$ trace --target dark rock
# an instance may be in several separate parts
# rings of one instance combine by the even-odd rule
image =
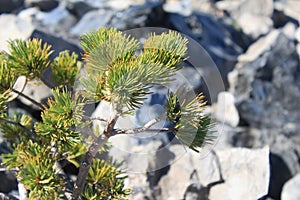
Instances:
[[[6,172],[0,172],[0,178],[1,182],[0,187],[0,192],[7,193],[11,192],[13,190],[17,190],[18,186],[17,180],[15,176],[10,172],[4,171]]]
[[[84,15],[90,11],[95,10],[93,9],[97,9],[93,7],[89,4],[83,1],[77,1],[75,2],[68,2],[67,6],[66,7],[70,13],[74,15],[79,19],[81,19]]]
[[[146,3],[139,5],[132,6],[127,9],[123,11],[119,11],[119,12],[115,14],[111,21],[109,22],[108,26],[113,27],[115,27],[121,30],[126,30],[134,28],[143,27],[145,28],[148,17],[151,13],[153,8],[157,7],[157,3],[147,2]]]
[[[3,13],[9,13],[21,8],[24,4],[24,0],[1,0],[0,3],[0,14]]]
[[[43,42],[51,45],[53,50],[54,50],[54,53],[52,54],[50,59],[52,59],[59,55],[60,52],[64,50],[69,50],[70,52],[74,52],[78,54],[79,56],[83,54],[83,50],[77,45],[69,42],[59,37],[54,36],[38,30],[36,30],[32,33],[31,38],[37,38],[42,39]]]
[[[189,36],[199,42],[208,53],[216,64],[226,86],[228,86],[227,77],[228,72],[232,70],[237,60],[237,56],[241,54],[244,50],[243,48],[244,44],[248,43],[247,37],[242,34],[236,34],[239,32],[233,28],[229,26],[222,20],[212,16],[199,13],[197,13],[188,17],[184,17],[180,15],[176,14],[171,14],[167,15],[165,26],[169,28],[174,29],[180,32]]]
[[[79,55],[79,59],[81,59],[81,55],[83,55],[83,50],[78,46],[63,39],[59,37],[56,37],[54,36],[38,30],[36,30],[32,33],[31,38],[37,38],[42,39],[42,42],[50,44],[53,47],[51,47],[54,51],[50,57],[51,60],[58,56],[61,51],[68,50],[71,52],[74,52],[78,54]],[[48,87],[52,88],[54,85],[54,84],[51,80],[51,68],[48,68],[44,73],[42,77],[44,83],[47,84]]]
[[[271,173],[269,189],[269,196],[275,199],[280,199],[281,193],[284,183],[292,177],[292,175],[289,169],[286,165],[285,163],[280,156],[274,154],[270,154],[270,167]]]
[[[42,11],[48,12],[52,10],[58,6],[59,5],[59,1],[55,0],[25,0],[25,5],[32,7],[37,7]]]

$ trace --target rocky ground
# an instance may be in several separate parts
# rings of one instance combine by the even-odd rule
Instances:
[[[184,1],[174,0],[161,1],[131,0],[89,0],[85,1],[75,0],[1,0],[0,5],[0,50],[7,50],[7,40],[14,38],[26,38],[38,37],[51,44],[57,55],[59,51],[66,49],[80,53],[79,40],[80,34],[101,26],[114,27],[124,31],[134,28],[155,26],[173,29],[189,36],[202,45],[216,65],[224,83],[224,91],[210,91],[210,104],[208,110],[217,120],[218,139],[215,146],[210,146],[201,156],[185,149],[175,141],[169,142],[171,137],[139,138],[118,137],[112,141],[118,148],[113,147],[109,153],[119,160],[126,160],[126,166],[129,176],[126,185],[133,188],[132,199],[138,200],[147,199],[187,199],[191,200],[214,199],[281,199],[285,200],[300,199],[299,187],[300,183],[300,29],[300,0],[188,0]],[[142,124],[145,119],[144,112],[150,112],[148,116],[152,117],[159,113],[159,108],[155,107],[155,103],[163,98],[158,88],[145,104],[144,109],[135,115],[134,120]],[[204,71],[199,61],[199,67],[183,69],[182,73],[196,90],[203,88],[203,78],[193,70]],[[3,170],[0,174],[0,191],[6,193],[16,190],[17,184],[13,176]],[[49,96],[49,89],[42,86],[38,89],[27,86],[25,92],[40,101]],[[0,150],[2,154],[7,150],[2,142]],[[19,99],[30,108],[30,103]],[[140,152],[148,152],[143,156]]]

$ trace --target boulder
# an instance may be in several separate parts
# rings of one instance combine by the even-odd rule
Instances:
[[[178,145],[173,145],[169,147],[170,152],[174,153],[174,158],[169,161],[169,169],[166,175],[162,176],[158,183],[159,190],[158,199],[183,199],[195,195],[198,197],[194,199],[203,198],[202,195],[208,195],[208,189],[211,183],[217,182],[221,180],[220,172],[218,166],[217,159],[214,154],[209,154],[203,158],[198,154],[190,150],[186,150],[184,146]],[[196,191],[192,192],[192,188],[196,189]]]
[[[8,40],[17,39],[15,38],[22,39],[28,39],[34,30],[34,27],[31,21],[26,19],[22,19],[14,15],[10,14],[4,14],[0,15],[0,26],[6,28],[2,28],[0,34],[0,50],[8,51]]]
[[[219,158],[221,169],[221,173],[225,182],[212,187],[209,194],[209,199],[221,200],[227,200],[254,199],[258,199],[264,196],[268,193],[270,171],[269,170],[269,149],[270,148],[266,147],[261,149],[246,149],[240,148],[232,149],[216,150],[216,154]]]

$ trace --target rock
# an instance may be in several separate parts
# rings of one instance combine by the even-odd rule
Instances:
[[[40,103],[45,102],[46,102],[47,98],[51,96],[52,94],[51,89],[43,83],[40,81],[30,81],[32,82],[28,82],[23,91],[23,94],[30,97],[31,98]],[[21,96],[19,96],[18,99],[19,99],[25,104],[31,106],[35,106],[32,102],[28,100]]]
[[[245,0],[237,1],[230,1],[222,1],[217,3],[217,7],[226,11],[230,13],[231,17],[235,20],[244,32],[245,33],[253,37],[253,38],[257,38],[261,35],[268,33],[271,29],[273,24],[271,18],[273,11],[273,0],[262,0],[264,1],[259,0],[249,1]]]
[[[148,15],[151,15],[153,10],[157,5],[159,3],[151,2],[145,2],[144,4],[131,6],[127,9],[123,11],[117,11],[117,13],[114,13],[114,15],[108,26],[111,27],[115,27],[121,30],[128,31],[126,30],[131,29],[139,27],[143,27],[147,26],[146,22],[150,20],[148,20]]]
[[[64,50],[69,50],[70,52],[74,52],[78,54],[80,57],[83,53],[83,50],[77,45],[70,42],[60,37],[57,37],[38,30],[36,30],[31,34],[31,38],[37,38],[42,39],[42,41],[47,43],[51,45],[54,51],[50,58],[51,60],[60,54],[58,53]]]
[[[70,31],[70,33],[78,36],[89,31],[96,30],[100,27],[106,26],[111,19],[113,15],[112,11],[101,9],[97,10],[90,11],[84,15],[81,19]]]
[[[164,11],[171,13],[176,13],[180,14],[184,16],[188,16],[191,15],[192,12],[190,7],[189,5],[190,1],[188,0],[167,0],[165,4],[163,6]]]
[[[67,3],[66,7],[70,13],[71,13],[77,17],[75,18],[81,19],[86,13],[95,9],[97,9],[93,7],[87,3],[83,1],[79,1],[77,2],[71,3]]]
[[[8,45],[7,41],[10,40],[18,38],[19,39],[28,39],[32,33],[34,29],[34,27],[30,20],[28,20],[22,19],[14,15],[10,14],[4,14],[0,15],[0,25],[1,27],[5,27],[5,29],[1,29],[0,36],[0,50],[8,51]]]
[[[24,3],[24,0],[1,0],[0,3],[0,14],[5,13],[9,13],[14,11],[22,7]]]
[[[209,194],[209,199],[235,200],[244,199],[258,199],[264,196],[268,193],[269,179],[270,174],[269,169],[269,147],[264,147],[266,148],[253,150],[240,148],[232,149],[216,150],[216,153],[220,161],[221,171],[224,181],[224,183],[219,184],[212,187]]]
[[[145,0],[134,0],[136,1],[132,0],[113,0],[111,1],[107,1],[107,6],[108,6],[113,9],[116,10],[123,10],[127,9],[131,6],[138,5],[145,3]]]
[[[39,8],[34,7],[23,10],[18,14],[19,17],[23,19],[31,20],[36,27],[38,27],[38,30],[41,31],[47,32],[49,34],[55,35],[64,38],[68,38],[69,40],[73,39],[68,34],[69,29],[76,23],[76,21],[75,17],[68,12],[65,8],[59,6],[59,7],[56,8],[49,12],[43,12],[38,9]]]
[[[264,53],[267,51],[270,51],[273,45],[274,45],[274,41],[276,41],[280,33],[278,30],[274,30],[264,37],[261,38],[254,43],[247,49],[246,53],[239,56],[238,59],[239,62],[253,62],[259,58]]]
[[[201,158],[199,154],[196,153],[189,150],[186,151],[184,147],[180,145],[173,145],[168,148],[175,156],[172,160],[169,161],[170,166],[167,175],[162,176],[158,184],[159,189],[160,193],[157,199],[183,199],[192,196],[191,188],[196,188],[197,194],[192,194],[198,197],[194,199],[204,198],[200,195],[205,194],[205,188],[210,186],[209,184],[220,181],[220,173],[217,164],[217,158],[212,154],[208,154],[205,158]]]
[[[288,16],[296,20],[299,20],[300,18],[300,2],[296,0],[289,0],[285,1],[276,1],[274,4],[274,6],[277,10],[282,11]]]
[[[300,198],[300,190],[299,192],[300,184],[300,174],[297,174],[296,176],[291,179],[287,182],[285,184],[283,188],[282,194],[281,195],[281,199],[284,200],[296,200]]]
[[[296,25],[293,23],[290,22],[286,24],[282,29],[283,35],[284,33],[286,37],[291,40],[295,40],[296,35],[297,37],[296,32]]]
[[[218,120],[221,122],[231,125],[232,127],[236,127],[239,123],[239,114],[235,106],[235,102],[234,97],[231,93],[227,92],[220,92],[218,96],[218,101],[216,105],[215,106],[215,110],[214,114],[217,120]]]
[[[42,11],[48,12],[52,10],[58,6],[59,5],[59,1],[55,0],[25,0],[25,5],[29,7],[37,7]]]
[[[40,21],[45,25],[50,26],[57,26],[61,21],[69,16],[69,15],[68,11],[64,8],[60,7],[58,7],[49,12],[40,12],[36,15],[36,19]]]
[[[171,13],[168,16],[168,20],[167,27],[171,27],[176,30],[192,38],[197,41],[198,45],[200,44],[205,50],[218,68],[218,72],[221,76],[226,87],[228,86],[227,77],[228,72],[231,71],[236,63],[237,56],[241,54],[244,50],[242,49],[249,39],[241,33],[231,27],[230,27],[223,21],[209,15],[200,13],[195,13],[188,17],[184,17],[180,15]],[[205,67],[207,59],[203,62],[199,62],[199,58],[196,63],[200,67]],[[194,53],[191,50],[190,54]]]
[[[17,189],[17,185],[18,185],[16,177],[14,176],[12,172],[5,172],[7,171],[3,172],[4,171],[0,172],[0,177],[1,183],[0,188],[0,192],[7,193],[12,192],[10,191],[15,190]]]

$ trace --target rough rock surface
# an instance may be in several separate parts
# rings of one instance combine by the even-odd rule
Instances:
[[[212,188],[209,197],[211,199],[235,200],[244,199],[258,199],[265,196],[268,192],[268,187],[270,174],[269,169],[269,147],[264,147],[266,148],[254,150],[237,148],[238,149],[217,150],[216,153],[220,161],[221,171],[224,181],[224,183],[219,184],[213,187]]]

